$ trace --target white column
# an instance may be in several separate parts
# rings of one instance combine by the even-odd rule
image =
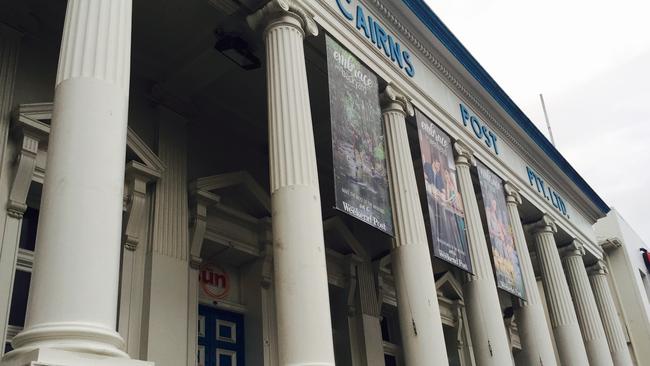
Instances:
[[[470,168],[473,163],[472,153],[467,146],[458,141],[453,145],[456,152],[456,166],[461,197],[463,202],[469,247],[474,275],[468,275],[463,287],[470,333],[476,361],[478,366],[484,366],[488,365],[499,366],[512,365],[513,361],[510,349],[508,336],[506,332],[490,257],[471,176]]]
[[[448,363],[432,265],[411,155],[406,127],[405,116],[413,114],[413,108],[408,98],[400,91],[389,84],[382,95],[384,128],[386,136],[387,164],[390,182],[390,192],[395,232],[392,254],[392,271],[395,283],[400,327],[402,339],[403,355],[407,366],[447,365]]]
[[[279,342],[279,365],[334,365],[334,356],[320,196],[303,42],[306,34],[316,36],[318,30],[312,18],[293,2],[274,0],[247,19],[253,28],[264,27],[266,55],[270,153],[270,168],[272,208],[274,278]]]
[[[581,366],[588,366],[589,364],[578,322],[572,301],[570,292],[555,241],[554,234],[557,230],[555,223],[549,216],[544,215],[542,219],[532,226],[543,284],[547,300],[549,315],[560,359],[562,365]]]
[[[367,261],[355,262],[351,266],[351,272],[350,285],[355,289],[352,293],[353,298],[349,299],[349,307],[348,318],[353,358],[356,358],[353,365],[362,365],[385,366],[382,336],[380,320],[382,304],[376,282],[376,272],[373,263]]]
[[[7,144],[10,126],[10,119],[16,70],[20,45],[20,33],[0,23],[0,180],[0,189],[0,197],[4,197],[1,202],[5,202],[9,190],[13,190],[16,183],[12,183],[6,171],[10,168],[13,162],[5,158],[7,154]],[[22,215],[11,216],[7,211],[0,210],[0,222],[4,222],[4,231],[0,243],[0,294],[7,294],[0,298],[0,348],[0,356],[4,351],[4,347],[11,300],[20,231],[20,226]],[[23,151],[26,146],[23,141]],[[31,173],[28,181],[31,181]]]
[[[515,318],[517,322],[520,340],[522,349],[517,359],[518,364],[534,366],[551,366],[556,365],[551,335],[545,319],[544,309],[538,289],[535,275],[519,214],[518,207],[522,202],[519,192],[512,184],[506,182],[505,186],[508,214],[512,227],[515,246],[520,260],[520,265],[526,293],[526,299],[519,302],[516,308]]]
[[[146,358],[155,362],[157,366],[176,366],[186,364],[188,356],[187,346],[189,297],[189,281],[190,271],[188,186],[187,177],[187,152],[188,146],[187,121],[184,117],[160,105],[157,109],[158,115],[158,155],[165,167],[157,184],[153,204],[154,208],[151,233],[152,241],[147,260],[147,285],[144,306],[145,310],[143,327]]]
[[[589,268],[589,279],[604,328],[613,362],[614,366],[632,366],[633,364],[629,351],[625,336],[607,279],[608,269],[602,261],[598,261],[595,265]]]
[[[590,286],[585,266],[582,258],[586,253],[582,244],[575,239],[570,245],[561,249],[562,256],[562,261],[581,331],[590,366],[613,366],[612,358],[609,352],[607,341],[593,293]]]
[[[116,331],[119,277],[128,97],[130,70],[131,0],[69,0],[67,6],[55,91],[55,99],[48,153],[48,164],[44,183],[37,239],[37,250],[32,276],[25,329],[13,339],[16,350],[5,357],[12,358],[31,350],[44,354],[48,348],[101,355],[127,357],[123,350],[123,340]]]
[[[5,158],[7,151],[7,143],[9,135],[12,108],[14,107],[13,102],[14,87],[19,56],[22,34],[15,29],[3,23],[0,23],[0,165],[0,176],[5,174],[4,172],[7,168],[7,159]],[[3,334],[2,339],[5,339]]]

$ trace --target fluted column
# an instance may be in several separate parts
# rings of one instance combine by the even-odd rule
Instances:
[[[360,360],[356,360],[361,365],[385,366],[381,326],[380,320],[382,304],[376,281],[377,276],[373,264],[368,261],[364,261],[353,266],[351,277],[356,278],[354,283],[357,287],[357,295],[354,304],[355,310],[349,312],[350,335],[351,341],[356,343],[357,352],[352,352],[358,354]]]
[[[297,1],[289,2],[274,0],[247,19],[253,28],[264,27],[266,54],[269,131],[274,267],[274,284],[276,301],[280,365],[334,365],[334,357],[320,197],[303,41],[306,34],[315,36],[318,30],[313,20],[303,9],[296,6]]]
[[[18,62],[21,39],[22,34],[16,30],[0,22],[0,165],[0,177],[6,168],[4,159],[10,126],[10,116],[13,105],[13,100],[14,86]],[[4,341],[4,334],[0,338]]]
[[[157,154],[164,166],[161,176],[156,185],[152,204],[153,212],[150,231],[151,243],[147,251],[145,278],[146,283],[144,300],[147,311],[144,315],[142,330],[143,345],[142,349],[143,357],[155,362],[157,366],[171,366],[180,365],[186,362],[189,295],[189,275],[191,271],[189,264],[188,192],[187,179],[188,134],[187,119],[164,106],[158,106],[156,110],[157,124]]]
[[[383,118],[386,137],[387,159],[387,168],[389,173],[390,193],[395,232],[392,254],[392,270],[394,278],[404,359],[407,366],[447,365],[448,363],[432,265],[411,155],[406,127],[405,116],[413,114],[413,108],[408,98],[394,86],[388,85],[382,95]]]
[[[555,241],[554,234],[557,230],[555,223],[549,216],[545,216],[531,227],[535,241],[539,264],[548,307],[549,315],[560,359],[562,365],[581,366],[588,366],[589,364],[579,325],[573,305],[570,292]]]
[[[582,244],[575,239],[569,246],[562,248],[561,252],[563,256],[562,261],[570,290],[588,358],[591,366],[613,366],[612,358],[609,352],[607,341],[596,303],[592,292],[584,263],[582,258],[586,253]]]
[[[469,247],[474,274],[468,275],[463,287],[471,337],[477,365],[482,366],[490,365],[497,366],[513,365],[513,361],[510,349],[508,336],[506,332],[490,257],[471,176],[470,167],[474,164],[472,153],[469,148],[459,141],[454,144],[459,187],[464,209]]]
[[[68,0],[55,88],[55,101],[49,141],[47,172],[44,183],[37,238],[37,250],[33,269],[25,329],[13,339],[13,356],[34,349],[52,348],[97,354],[124,357],[123,340],[116,331],[120,258],[121,226],[122,218],[128,97],[130,70],[131,0]]]
[[[602,261],[598,261],[595,265],[589,268],[588,276],[594,296],[596,304],[598,308],[614,365],[617,366],[629,366],[633,365],[624,332],[622,327],[620,321],[607,279],[608,269]]]
[[[519,192],[512,184],[506,182],[505,187],[508,213],[512,228],[515,247],[520,260],[520,265],[526,293],[526,300],[519,300],[515,317],[517,321],[521,346],[521,351],[516,360],[518,364],[534,366],[551,366],[556,365],[551,335],[548,328],[540,295],[538,289],[535,275],[519,214],[518,207],[522,202]]]
[[[0,23],[0,179],[0,185],[7,188],[0,191],[1,198],[12,194],[7,190],[16,190],[12,186],[6,172],[14,162],[12,158],[6,158],[7,144],[9,134],[11,109],[13,105],[13,95],[20,44],[20,33]],[[22,213],[14,215],[8,214],[13,209],[10,200],[6,206],[9,211],[0,210],[0,222],[4,222],[4,231],[0,241],[0,293],[4,294],[0,299],[0,345],[4,345],[7,331],[15,269],[15,265],[18,251]],[[14,180],[23,175],[18,168]],[[27,147],[23,140],[22,151]],[[31,172],[28,179],[31,184]],[[4,352],[4,348],[0,351],[0,355]],[[27,183],[25,188],[29,188],[29,183]],[[24,156],[21,150],[20,156]],[[22,211],[26,209],[25,205]]]

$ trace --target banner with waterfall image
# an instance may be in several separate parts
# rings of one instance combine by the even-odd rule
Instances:
[[[393,225],[385,156],[385,146],[381,112],[379,101],[377,76],[369,70],[348,51],[327,35],[326,41],[332,140],[334,180],[336,208],[392,236],[393,232]]]
[[[422,161],[431,232],[433,253],[435,257],[439,258],[463,270],[472,273],[472,268],[466,232],[466,226],[462,199],[457,184],[455,163],[451,139],[427,117],[416,109],[416,118]]]
[[[508,214],[503,185],[503,180],[478,160],[477,168],[486,219],[492,251],[492,255],[496,278],[497,287],[518,297],[523,299],[525,295],[525,289],[518,255],[515,246],[511,223]]]

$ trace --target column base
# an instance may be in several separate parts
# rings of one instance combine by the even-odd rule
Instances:
[[[154,366],[153,362],[133,360],[126,358],[98,355],[94,354],[61,350],[49,348],[40,348],[35,350],[15,355],[8,353],[0,363],[3,366],[86,366],[90,365],[99,366]]]
[[[29,327],[21,332],[13,338],[12,345],[15,349],[4,356],[2,365],[13,359],[21,359],[25,355],[44,349],[60,350],[84,354],[91,354],[101,357],[128,359],[130,357],[123,351],[124,342],[119,334],[115,331],[91,324],[79,323],[50,323]]]

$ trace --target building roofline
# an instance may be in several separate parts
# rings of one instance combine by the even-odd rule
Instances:
[[[542,150],[573,182],[592,202],[604,215],[611,209],[603,200],[576,171],[570,164],[539,130],[533,123],[470,53],[423,0],[402,0],[403,2],[457,60],[510,116]]]

